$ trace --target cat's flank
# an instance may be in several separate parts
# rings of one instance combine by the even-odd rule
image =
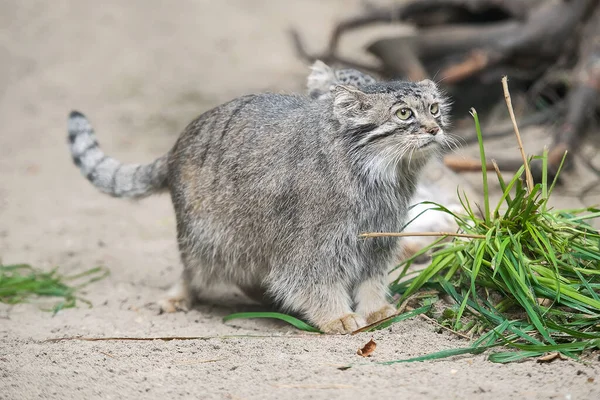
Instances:
[[[346,333],[393,314],[396,310],[387,300],[387,271],[397,258],[399,241],[395,238],[360,239],[361,232],[401,230],[420,170],[430,158],[447,146],[447,103],[433,82],[371,82],[361,86],[339,85],[331,88],[331,95],[316,99],[302,95],[261,94],[244,96],[206,112],[190,123],[166,155],[147,165],[124,165],[101,152],[88,120],[76,110],[69,115],[69,141],[74,162],[94,185],[104,192],[117,197],[142,197],[169,189],[176,214],[178,243],[184,268],[182,279],[160,303],[165,312],[187,306],[202,290],[219,283],[233,283],[248,293],[259,294],[285,311],[299,313],[326,333]]]

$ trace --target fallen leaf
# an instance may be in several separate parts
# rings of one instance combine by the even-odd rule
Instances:
[[[363,357],[367,357],[371,355],[375,350],[377,345],[371,337],[371,340],[367,343],[366,343],[362,349],[358,349],[357,354]]]
[[[549,307],[553,304],[553,301],[547,298],[537,298],[537,301],[540,306]]]
[[[552,352],[554,353],[549,353],[545,355],[538,358],[536,362],[541,363],[551,362],[557,359],[564,360],[567,358],[563,357],[561,353],[557,352]]]

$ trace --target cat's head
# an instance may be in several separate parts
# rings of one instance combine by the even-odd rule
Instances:
[[[361,88],[349,85],[337,85],[332,89],[333,111],[335,116],[348,132],[356,135],[352,139],[358,146],[364,146],[381,142],[383,146],[401,144],[411,151],[416,151],[432,145],[442,146],[446,144],[445,139],[448,127],[449,109],[448,103],[433,81],[428,80],[417,82],[383,82],[366,85]]]
[[[380,162],[392,165],[398,164],[403,159],[429,158],[433,153],[440,153],[455,145],[455,140],[447,132],[450,121],[450,101],[433,81],[407,82],[398,81],[378,82],[370,76],[353,69],[335,70],[318,60],[312,67],[312,71],[307,82],[309,92],[313,98],[332,97],[334,114],[342,126],[353,152],[375,154]]]
[[[368,176],[376,179],[380,178],[394,183],[402,175],[420,170],[432,157],[440,156],[457,143],[447,132],[449,121],[449,105],[447,99],[439,90],[433,81],[426,80],[418,82],[383,82],[367,85],[361,88],[347,85],[337,85],[332,92],[333,114],[340,124],[343,137],[348,144],[349,152],[354,160],[358,161]]]

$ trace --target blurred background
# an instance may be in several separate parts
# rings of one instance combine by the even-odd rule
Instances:
[[[527,153],[539,155],[545,145],[557,151],[571,149],[572,163],[550,203],[560,208],[577,208],[600,203],[597,109],[599,87],[598,0],[172,0],[0,0],[0,265],[27,263],[46,272],[57,266],[66,277],[100,265],[110,269],[110,276],[85,288],[82,295],[93,303],[93,310],[83,306],[52,316],[32,304],[0,307],[0,388],[0,397],[93,398],[105,394],[117,398],[169,398],[177,396],[223,398],[259,398],[265,392],[273,398],[336,398],[395,394],[411,398],[461,398],[480,395],[487,398],[578,397],[592,399],[597,368],[572,361],[533,368],[531,362],[497,366],[478,356],[436,363],[339,371],[364,344],[363,337],[290,340],[291,329],[265,320],[223,324],[222,317],[238,309],[206,303],[193,312],[157,316],[155,303],[182,273],[175,237],[175,221],[169,196],[155,196],[136,203],[99,194],[73,165],[67,144],[67,116],[73,108],[86,114],[93,124],[104,152],[124,162],[149,162],[167,152],[185,126],[198,115],[237,96],[259,91],[303,92],[311,63],[317,57],[335,67],[356,66],[380,78],[436,79],[454,97],[454,133],[461,136],[465,145],[445,161],[460,174],[440,162],[427,169],[429,187],[441,188],[452,202],[458,186],[470,189],[475,203],[482,194],[470,107],[476,107],[482,116],[487,154],[504,162],[507,172],[521,161],[502,95],[501,76],[507,74]],[[415,318],[376,335],[378,360],[405,358],[464,344]],[[47,338],[67,336],[138,336],[142,337],[253,334],[286,333],[281,341],[231,340],[214,342],[180,341],[39,343]],[[307,389],[306,383],[317,383],[321,389]],[[498,198],[498,187],[492,187],[492,196]]]

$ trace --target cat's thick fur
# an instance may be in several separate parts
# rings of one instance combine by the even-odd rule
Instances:
[[[73,111],[69,118],[69,138],[73,159],[87,178],[102,191],[118,197],[140,197],[168,189],[175,207],[179,247],[184,268],[182,281],[162,306],[167,309],[189,301],[205,288],[218,283],[234,283],[246,291],[263,293],[284,310],[300,313],[325,332],[346,333],[391,314],[396,310],[387,301],[386,275],[398,252],[398,240],[394,238],[360,239],[358,234],[369,231],[398,231],[402,228],[420,171],[427,161],[447,145],[447,102],[433,82],[373,82],[359,88],[349,85],[336,85],[329,96],[317,99],[301,95],[263,94],[244,96],[206,112],[189,124],[168,154],[147,165],[123,165],[101,152],[87,118]],[[404,120],[398,117],[400,111],[412,110],[411,118]],[[432,112],[434,104],[439,104],[439,112]]]
[[[456,198],[456,189],[452,184],[457,184],[460,179],[455,173],[447,168],[440,159],[434,158],[425,166],[425,170],[417,182],[415,193],[406,219],[407,224],[403,232],[449,232],[457,230],[458,226],[454,218],[448,213],[436,210],[436,206],[429,203],[435,202],[458,214],[462,212],[463,208]],[[360,88],[378,81],[371,76],[355,69],[333,69],[318,59],[311,67],[311,72],[307,79],[307,91],[312,98],[322,98],[331,96],[335,86],[347,84]],[[402,239],[402,252],[401,257],[410,257],[439,238],[434,236],[409,236]],[[467,182],[462,182],[463,190]],[[451,143],[456,144],[455,140],[451,138]],[[441,175],[444,181],[439,181]]]

